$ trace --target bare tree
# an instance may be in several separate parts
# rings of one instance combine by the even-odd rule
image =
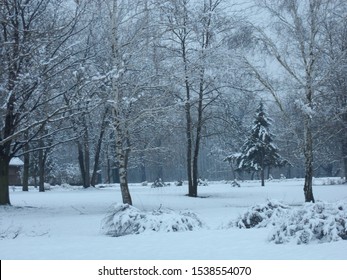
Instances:
[[[1,0],[0,5],[0,22],[1,26],[0,41],[1,52],[0,57],[0,90],[1,94],[0,101],[0,112],[2,116],[0,123],[0,205],[10,204],[8,185],[8,171],[10,159],[21,151],[24,146],[35,139],[43,138],[42,133],[47,124],[62,120],[67,107],[61,104],[62,93],[66,87],[59,88],[63,83],[63,73],[67,74],[67,69],[73,65],[71,53],[71,45],[73,41],[73,36],[77,33],[76,24],[82,11],[81,7],[61,5],[61,1],[57,0],[41,1],[37,0],[28,2],[16,0]],[[43,115],[37,115],[38,110],[44,107],[51,108]],[[23,137],[29,130],[31,134]]]
[[[148,58],[148,54],[149,43],[152,39],[152,35],[148,31],[149,18],[148,15],[150,8],[149,1],[134,1],[130,4],[117,0],[111,0],[106,3],[109,31],[106,35],[107,39],[105,52],[109,54],[109,67],[103,75],[106,87],[105,88],[108,95],[107,100],[111,111],[112,117],[110,122],[114,131],[115,143],[115,150],[123,203],[132,204],[132,201],[128,185],[128,165],[131,150],[135,148],[139,128],[145,129],[149,126],[144,126],[143,120],[149,119],[154,115],[163,110],[161,103],[157,102],[160,97],[156,80],[154,76],[153,60]]]
[[[262,27],[256,25],[257,39],[262,43],[265,50],[276,63],[270,65],[277,69],[286,80],[281,80],[279,76],[271,76],[257,66],[247,58],[246,63],[257,79],[263,85],[264,89],[271,93],[277,103],[284,112],[281,97],[281,92],[297,94],[296,105],[300,109],[302,118],[303,141],[302,146],[305,163],[305,173],[304,194],[306,202],[315,202],[312,187],[314,152],[314,134],[313,123],[316,116],[316,102],[318,93],[322,86],[321,82],[325,79],[330,69],[321,67],[325,55],[324,50],[325,40],[323,24],[327,19],[337,3],[337,1],[321,1],[311,0],[299,1],[295,0],[285,1],[266,1],[261,0],[256,1],[267,20]],[[275,79],[280,80],[281,87],[278,83],[274,83]],[[286,119],[290,122],[290,116]],[[270,29],[264,26],[270,26]]]
[[[208,119],[207,111],[210,105],[219,99],[222,85],[220,80],[216,79],[218,73],[212,74],[212,69],[216,66],[214,62],[223,63],[215,55],[220,51],[221,43],[224,37],[224,33],[227,28],[232,29],[230,22],[226,20],[222,11],[223,5],[221,0],[209,0],[198,2],[186,0],[171,0],[160,2],[159,6],[161,10],[162,21],[165,23],[166,31],[162,39],[162,44],[167,50],[170,63],[176,67],[171,69],[170,74],[175,73],[176,84],[173,89],[174,97],[180,101],[184,106],[186,146],[186,165],[188,181],[188,195],[195,198],[198,194],[198,180],[199,176],[198,167],[199,158],[203,133],[203,129]]]
[[[347,74],[346,70],[347,56],[347,19],[346,21],[347,3],[344,1],[337,1],[333,15],[324,22],[324,30],[326,34],[326,42],[327,63],[326,67],[330,70],[330,74],[324,82],[326,85],[326,90],[322,97],[323,101],[328,100],[329,105],[328,108],[330,121],[329,125],[335,128],[334,134],[338,137],[338,142],[340,142],[341,149],[342,175],[347,181]]]

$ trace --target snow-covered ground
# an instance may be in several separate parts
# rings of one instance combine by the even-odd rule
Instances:
[[[186,197],[187,185],[180,187],[173,185],[160,188],[131,184],[130,188],[134,206],[143,211],[167,208],[174,210],[191,210],[206,224],[206,228],[194,231],[178,232],[147,232],[119,237],[111,237],[104,234],[101,229],[103,220],[113,204],[122,202],[119,186],[108,186],[100,188],[54,187],[44,193],[40,193],[32,187],[29,192],[23,192],[18,188],[11,188],[11,207],[0,207],[0,259],[5,260],[30,259],[63,260],[67,259],[94,260],[118,259],[123,260],[181,260],[200,260],[204,259],[215,260],[229,259],[258,260],[296,260],[300,259],[315,260],[347,260],[347,241],[324,243],[314,242],[307,245],[297,245],[293,243],[277,244],[268,241],[269,228],[247,229],[229,228],[225,226],[255,204],[264,203],[269,199],[274,199],[294,207],[302,205],[304,200],[303,189],[303,180],[299,179],[273,181],[267,182],[265,187],[261,187],[258,181],[241,182],[241,188],[233,187],[223,182],[210,182],[208,186],[199,187],[199,198]],[[334,184],[338,179],[314,179],[314,193],[316,201],[337,202],[347,202],[347,184]]]

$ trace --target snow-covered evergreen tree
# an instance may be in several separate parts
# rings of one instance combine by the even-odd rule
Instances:
[[[269,128],[271,124],[271,119],[268,118],[264,108],[263,102],[261,101],[257,109],[253,127],[252,128],[251,133],[249,137],[243,145],[241,149],[241,153],[236,159],[237,169],[242,170],[249,171],[259,171],[260,173],[262,186],[265,186],[264,179],[264,171],[266,167],[278,167],[286,165],[288,162],[280,156],[278,148],[274,145],[273,140],[273,134],[271,134]]]

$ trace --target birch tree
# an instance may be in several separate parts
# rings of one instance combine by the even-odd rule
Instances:
[[[107,103],[109,104],[112,116],[111,122],[114,132],[116,157],[123,203],[132,204],[132,200],[128,185],[128,168],[130,153],[136,147],[137,134],[144,120],[149,119],[162,110],[162,104],[157,101],[160,97],[153,69],[153,60],[148,57],[148,52],[149,42],[152,41],[152,36],[148,31],[149,19],[148,14],[151,8],[150,1],[131,1],[111,0],[106,3],[106,10],[108,15],[109,31],[107,35],[107,50],[105,50],[109,57],[108,67],[103,79],[107,88],[108,98]],[[143,129],[147,129],[144,125]]]
[[[321,67],[324,56],[324,43],[323,24],[330,15],[337,1],[306,0],[302,1],[293,0],[285,1],[256,1],[261,9],[260,11],[266,20],[263,26],[255,26],[257,33],[257,38],[263,45],[266,52],[275,61],[270,65],[274,68],[277,69],[286,80],[282,80],[272,72],[256,67],[256,63],[252,63],[247,59],[246,63],[257,79],[263,85],[264,89],[271,93],[278,105],[283,109],[281,98],[281,93],[286,94],[295,94],[297,98],[295,104],[301,110],[303,138],[302,145],[302,149],[304,157],[305,171],[304,194],[305,202],[315,202],[312,186],[314,157],[314,132],[313,123],[317,116],[316,107],[317,94],[322,87],[321,81],[328,75],[328,70]],[[274,84],[274,80],[281,81]],[[287,119],[290,124],[290,116]]]
[[[347,181],[347,67],[346,69],[347,61],[347,3],[344,1],[337,1],[333,15],[324,22],[324,30],[326,34],[326,42],[327,63],[326,67],[331,70],[325,81],[326,85],[326,91],[322,98],[323,102],[328,101],[329,107],[329,116],[331,121],[329,124],[335,128],[334,134],[338,137],[338,141],[341,147],[340,154],[342,170],[341,174]]]

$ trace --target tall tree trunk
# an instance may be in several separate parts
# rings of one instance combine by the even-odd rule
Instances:
[[[5,139],[14,133],[16,126],[16,119],[20,113],[16,112],[17,100],[16,91],[14,90],[18,76],[20,72],[22,64],[20,63],[22,59],[20,56],[20,19],[19,10],[17,6],[8,15],[13,26],[13,33],[11,36],[5,20],[2,30],[4,34],[4,42],[7,42],[8,48],[11,49],[10,53],[4,52],[6,58],[3,65],[5,65],[6,72],[8,72],[7,85],[6,84],[7,93],[2,95],[6,95],[9,93],[6,104],[6,114],[4,120],[4,126],[0,135],[0,140]],[[11,139],[3,144],[0,144],[0,205],[10,205],[9,190],[9,164],[11,157]]]
[[[197,195],[198,183],[198,175],[199,177],[198,168],[198,161],[200,149],[201,137],[203,122],[203,105],[204,83],[204,69],[201,69],[200,77],[199,92],[198,109],[197,107],[198,113],[198,117],[197,121],[196,134],[194,151],[193,164],[192,172],[193,176],[193,187],[195,195],[196,197]]]
[[[146,167],[145,162],[141,162],[140,166],[141,182],[143,182],[147,181],[146,171]]]
[[[39,153],[39,192],[44,192],[45,190],[45,165],[43,159],[43,150],[40,150]]]
[[[97,182],[97,175],[99,167],[99,162],[102,144],[105,131],[106,128],[106,124],[105,120],[107,113],[107,109],[104,113],[100,130],[100,132],[96,148],[94,160],[94,164],[93,171],[91,179],[91,185],[95,187],[95,186]]]
[[[187,146],[186,157],[187,155],[186,161],[187,159],[187,167],[188,187],[188,196],[194,197],[198,196],[195,188],[194,187],[192,173],[192,125],[190,109],[190,103],[191,102],[187,101],[185,106],[186,118],[186,128]]]
[[[45,168],[44,150],[42,149],[39,150],[38,163],[39,181],[39,192],[44,192],[45,190],[44,186]],[[40,146],[43,147],[43,143],[40,143]]]
[[[128,184],[127,173],[128,151],[127,151],[129,147],[124,147],[123,141],[123,139],[127,137],[125,136],[120,124],[119,120],[116,120],[116,149],[118,164],[119,178],[120,182],[120,186],[122,197],[123,203],[126,204],[132,205],[132,200],[129,189]]]
[[[347,113],[344,113],[342,117],[344,128],[343,136],[342,141],[342,157],[343,167],[343,171],[342,178],[343,176],[345,178],[345,182],[347,182]]]
[[[9,188],[9,165],[11,157],[11,140],[0,145],[0,205],[10,205]],[[13,133],[14,125],[14,120],[15,118],[14,109],[16,101],[16,96],[12,93],[9,98],[7,105],[6,115],[4,124],[3,133],[3,138],[9,137]],[[14,82],[16,77],[14,72],[10,71],[9,85],[8,87],[10,92],[14,87]]]
[[[265,162],[264,164],[265,156],[265,149],[264,146],[261,150],[261,168],[260,172],[261,186],[264,187],[265,185]]]
[[[342,147],[343,151],[343,174],[345,182],[347,182],[347,140],[345,139]]]
[[[305,202],[315,202],[313,194],[312,184],[313,182],[313,147],[312,124],[312,116],[310,110],[314,111],[313,110],[313,101],[314,93],[313,80],[312,76],[314,71],[315,58],[313,56],[314,51],[313,49],[314,35],[314,30],[316,26],[315,21],[315,17],[313,16],[311,18],[312,23],[311,24],[311,33],[313,37],[310,42],[309,46],[310,52],[307,60],[304,59],[305,63],[306,81],[306,85],[305,94],[306,100],[305,100],[309,110],[306,112],[304,112],[304,145],[305,167],[305,173],[304,192]],[[313,1],[310,5],[310,12],[313,14],[312,5]]]
[[[188,74],[188,69],[187,65],[186,56],[185,46],[186,45],[182,44],[182,50],[183,48],[182,54],[185,67],[185,72],[186,76],[185,77],[186,99],[185,107],[186,125],[186,133],[187,147],[186,153],[188,185],[188,196],[192,197],[196,197],[197,195],[197,188],[195,188],[194,184],[192,170],[193,172],[193,152],[192,125],[191,113],[190,92],[190,88]]]
[[[28,153],[29,149],[29,145],[28,143],[24,145],[24,152],[25,152],[23,157],[24,157],[23,175],[22,190],[24,191],[28,191],[29,189],[29,177],[30,159],[30,154]],[[25,135],[27,139],[27,134],[28,133],[25,133],[26,135]]]
[[[143,182],[147,181],[146,166],[146,164],[145,155],[143,151],[140,154],[140,170],[141,182]]]
[[[10,160],[7,156],[0,153],[0,205],[10,205],[9,190],[9,164]]]
[[[205,24],[201,34],[202,42],[200,54],[201,65],[200,67],[199,80],[198,103],[197,112],[198,116],[197,117],[195,141],[193,160],[192,169],[192,187],[194,196],[197,196],[198,188],[198,179],[199,175],[198,168],[198,163],[202,133],[203,121],[203,105],[205,77],[205,51],[209,48],[211,35],[210,30],[212,20],[211,16],[213,13],[213,7],[217,2],[214,4],[210,1],[204,3],[203,13],[208,15],[208,20],[203,24]]]
[[[193,163],[192,170],[192,180],[193,190],[194,196],[197,196],[198,190],[198,179],[199,175],[198,170],[198,163],[199,147],[199,143],[196,143],[196,145],[194,151]],[[196,141],[197,142],[198,142],[197,138]]]
[[[186,42],[188,34],[187,26],[188,22],[188,13],[186,3],[184,3],[183,20],[182,26],[183,28],[183,36],[180,38],[181,50],[182,51],[181,56],[184,68],[184,75],[185,95],[186,93],[185,100],[185,107],[186,129],[186,145],[187,143],[186,150],[186,162],[188,185],[188,196],[193,197],[197,197],[197,191],[194,186],[193,177],[192,171],[193,173],[193,128],[191,112],[191,86],[189,80],[188,58],[187,55],[187,42]]]
[[[114,123],[114,128],[116,140],[116,157],[118,161],[118,168],[121,192],[122,196],[123,203],[126,204],[132,205],[132,201],[128,185],[127,173],[128,149],[130,149],[129,143],[126,134],[126,124],[121,121],[120,107],[121,101],[121,95],[119,87],[119,80],[122,77],[112,77],[112,87],[114,102],[114,107],[112,108],[112,112]],[[121,69],[121,56],[119,52],[119,20],[118,15],[119,9],[118,4],[118,0],[113,0],[112,4],[111,21],[112,43],[111,47],[112,53],[112,66],[116,69]]]
[[[162,157],[159,152],[156,157],[156,179],[163,179],[163,168]],[[160,148],[162,145],[162,141],[161,137],[159,137],[156,142],[156,147]]]
[[[81,139],[77,140],[78,154],[78,159],[83,187],[86,188],[90,187],[91,182],[90,171],[90,159],[89,142],[88,129],[85,123],[85,119],[84,122],[84,133]]]
[[[107,157],[107,181],[105,182],[110,183],[111,183],[111,176],[112,178],[111,169],[111,162],[108,156]]]
[[[305,114],[304,127],[304,138],[305,136],[304,143],[305,167],[305,175],[304,190],[305,202],[315,202],[313,194],[312,184],[313,180],[313,143],[311,127],[311,120],[310,116],[306,115]]]
[[[78,159],[80,170],[82,182],[82,183],[85,188],[85,180],[86,176],[85,174],[84,157],[84,153],[82,145],[80,141],[80,140],[77,141],[78,149]]]
[[[265,184],[265,170],[262,168],[260,171],[261,182],[261,186],[263,186],[264,188]]]
[[[347,139],[346,137],[343,141],[342,146],[342,152],[343,168],[343,175],[341,175],[345,178],[345,182],[347,182]],[[346,136],[347,138],[347,135]]]
[[[84,141],[83,145],[84,153],[84,161],[85,173],[84,184],[84,188],[89,188],[91,184],[90,167],[90,155],[88,130],[86,127],[85,132]]]
[[[121,154],[118,154],[119,172],[120,186],[121,190],[122,198],[123,203],[126,204],[132,205],[132,200],[129,189],[128,185],[127,172],[127,167],[125,161],[125,155]]]

